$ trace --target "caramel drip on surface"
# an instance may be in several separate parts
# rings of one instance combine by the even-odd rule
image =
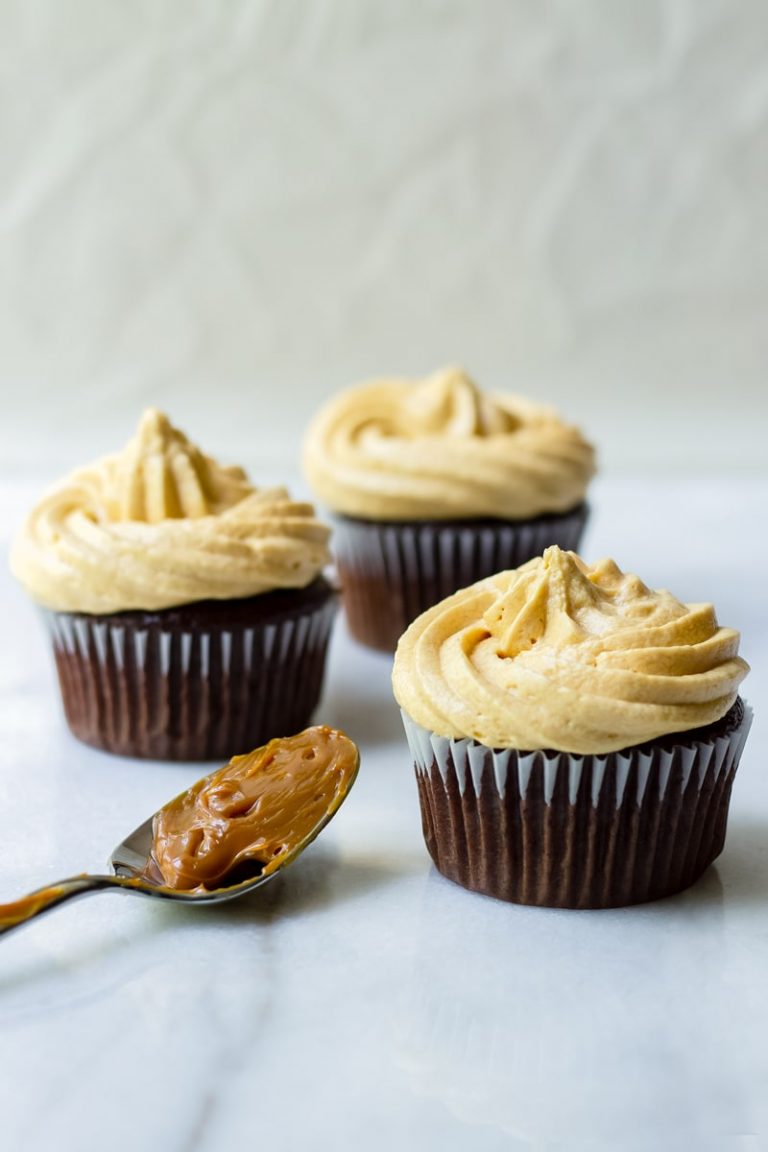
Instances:
[[[325,726],[316,726],[290,737],[276,739],[246,755],[238,756],[162,808],[154,817],[152,858],[166,886],[180,891],[209,890],[275,871],[312,839],[343,802],[356,776],[360,757],[356,746],[344,733]]]

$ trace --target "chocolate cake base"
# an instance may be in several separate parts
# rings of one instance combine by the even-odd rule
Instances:
[[[117,754],[165,760],[224,760],[259,746],[272,737],[290,735],[306,726],[320,697],[328,642],[337,604],[337,594],[326,580],[320,577],[305,589],[276,591],[240,600],[200,602],[155,612],[134,611],[105,615],[44,612],[50,630],[66,719],[74,735],[89,745]]]
[[[405,727],[416,768],[424,838],[438,871],[464,887],[514,903],[563,908],[606,908],[640,903],[671,895],[693,884],[723,849],[732,783],[751,722],[751,711],[739,698],[724,718],[712,725],[601,756],[587,756],[548,751],[492,750],[472,740],[450,740],[427,732],[404,714]]]
[[[554,544],[569,550],[577,550],[588,516],[588,506],[583,503],[569,512],[519,521],[495,520],[380,522],[336,516],[333,540],[335,556],[342,587],[343,602],[351,633],[362,643],[380,650],[393,652],[401,635],[417,616],[452,593],[498,571],[518,567]]]

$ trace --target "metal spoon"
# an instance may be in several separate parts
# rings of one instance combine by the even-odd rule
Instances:
[[[124,892],[191,904],[213,904],[238,898],[266,883],[295,860],[316,837],[337,811],[355,780],[359,764],[359,759],[343,795],[335,797],[322,817],[310,831],[276,867],[264,874],[260,872],[232,885],[209,890],[195,891],[176,890],[165,886],[159,877],[156,882],[152,876],[158,872],[152,861],[153,827],[154,815],[143,823],[115,848],[109,859],[113,874],[81,874],[37,890],[15,901],[0,905],[0,936],[71,899],[94,892],[117,889]]]

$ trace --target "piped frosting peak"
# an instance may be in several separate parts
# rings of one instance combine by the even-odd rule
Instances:
[[[564,424],[553,410],[515,396],[486,394],[461,368],[444,368],[422,381],[383,379],[356,387],[333,398],[312,422],[305,441],[304,462],[308,478],[319,498],[336,511],[354,517],[388,520],[478,518],[521,519],[570,510],[581,502],[594,468],[594,452],[577,428]]]
[[[285,488],[255,489],[241,468],[224,466],[201,452],[163,413],[151,408],[142,417],[136,433],[123,450],[76,471],[49,491],[35,508],[13,544],[10,567],[35,601],[55,610],[104,614],[135,609],[155,610],[207,599],[239,599],[278,588],[300,588],[311,582],[329,561],[329,528],[316,518],[312,505],[292,500]]]
[[[499,573],[453,595],[415,620],[398,644],[393,677],[395,695],[402,708],[419,724],[443,737],[472,737],[489,746],[600,754],[709,724],[727,713],[749,668],[738,655],[739,633],[719,626],[712,604],[684,604],[667,591],[655,591],[608,559],[589,567],[578,555],[553,547],[517,570]]]
[[[483,394],[473,379],[462,368],[450,367],[438,371],[413,385],[404,402],[404,411],[411,421],[411,430],[414,435],[443,435],[447,437],[459,437],[499,435],[513,431],[520,423],[519,418]]]
[[[254,490],[240,467],[224,467],[205,455],[179,430],[175,428],[165,414],[153,407],[143,413],[135,434],[123,450],[106,464],[103,493],[106,513],[110,520],[155,523],[168,519],[195,519],[220,513]]]

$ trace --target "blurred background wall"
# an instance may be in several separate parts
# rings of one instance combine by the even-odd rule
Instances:
[[[605,470],[765,470],[768,393],[768,10],[765,0],[62,0],[0,0],[0,464],[7,470],[60,470],[123,443],[144,404],[159,404],[209,450],[250,465],[259,477],[292,471],[305,420],[324,395],[377,373],[421,375],[446,362],[463,362],[485,388],[516,390],[555,403],[598,441]]]

